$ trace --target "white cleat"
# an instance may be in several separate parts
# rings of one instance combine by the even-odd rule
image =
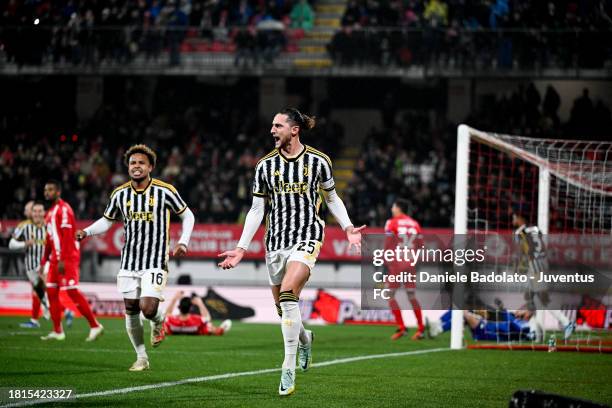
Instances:
[[[104,328],[100,323],[97,327],[93,328],[91,328],[88,336],[85,340],[86,342],[90,342],[94,341],[100,336],[103,334]]]
[[[290,369],[282,369],[281,378],[278,391],[280,396],[287,396],[292,394],[295,390],[295,371]]]
[[[129,369],[129,371],[142,371],[149,370],[149,364],[148,359],[142,358],[138,358]]]
[[[223,329],[224,333],[228,332],[232,327],[232,322],[230,319],[226,319],[221,323],[219,327],[222,329]]]
[[[50,340],[64,341],[66,337],[64,332],[60,333],[57,333],[53,331],[48,334],[49,335],[43,336],[42,335],[41,340],[45,341]]]
[[[314,341],[314,333],[310,330],[305,330],[310,339],[309,343],[304,345],[300,343],[298,346],[298,363],[302,371],[307,371],[311,365],[312,359],[312,345]]]

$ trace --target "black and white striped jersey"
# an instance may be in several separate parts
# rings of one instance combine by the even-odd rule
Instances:
[[[520,262],[519,266],[523,271],[535,274],[543,271],[546,272],[547,268],[546,249],[542,234],[537,226],[531,226],[523,225],[515,230],[515,238],[519,246],[519,254]]]
[[[125,242],[121,255],[121,270],[130,271],[138,271],[150,269],[161,269],[168,271],[169,245],[170,211],[180,215],[186,210],[187,206],[173,186],[169,184],[156,179],[151,179],[147,187],[139,191],[134,189],[130,181],[114,189],[104,213],[104,217],[115,222],[120,215],[124,222]]]
[[[13,232],[13,236],[16,240],[24,242],[30,240],[34,241],[34,245],[30,246],[25,249],[25,266],[27,271],[32,271],[37,270],[40,265],[44,250],[46,235],[46,227],[44,223],[37,225],[28,220],[19,223]]]
[[[253,195],[268,198],[269,206],[266,220],[267,228],[265,240],[267,251],[272,251],[289,248],[301,241],[312,240],[323,242],[325,224],[318,214],[322,201],[319,193],[319,189],[330,191],[335,188],[332,172],[332,164],[330,158],[323,153],[309,146],[304,146],[303,151],[297,156],[293,158],[286,158],[277,148],[260,160],[256,166],[253,190]]]

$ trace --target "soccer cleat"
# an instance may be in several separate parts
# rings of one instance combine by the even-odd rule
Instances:
[[[151,325],[151,346],[155,348],[159,346],[165,338],[165,328],[164,330],[163,324],[165,317],[162,316],[161,322],[158,324],[152,322]]]
[[[138,358],[129,369],[129,371],[142,371],[149,370],[150,366],[149,365],[148,359],[142,358]]]
[[[104,328],[100,323],[97,327],[93,328],[91,328],[88,336],[85,340],[86,342],[90,342],[94,341],[100,336],[103,334]]]
[[[224,333],[228,332],[231,329],[232,325],[232,321],[228,319],[226,319],[221,323],[219,327],[222,329]]]
[[[292,394],[295,390],[295,370],[287,369],[282,369],[281,378],[278,391],[280,396],[287,396]]]
[[[19,326],[22,328],[29,328],[33,329],[36,328],[40,328],[40,324],[38,321],[34,320],[30,320],[30,321],[22,323],[21,322]]]
[[[74,313],[69,309],[65,309],[64,314],[65,323],[67,328],[69,328],[72,326],[74,318]]]
[[[571,322],[567,324],[564,329],[564,339],[567,340],[568,340],[574,331],[575,329],[575,323],[573,322]]]
[[[413,340],[421,340],[425,338],[425,336],[423,330],[417,330],[413,336],[410,338]]]
[[[66,337],[64,332],[60,333],[55,333],[57,332],[53,331],[48,334],[48,335],[40,337],[42,338],[40,339],[45,341],[50,340],[56,340],[61,341],[65,340]]]
[[[311,330],[306,330],[310,338],[310,342],[305,345],[299,344],[298,349],[298,363],[302,371],[307,371],[311,365],[312,359],[312,345],[314,341],[314,334]]]
[[[391,336],[391,340],[397,340],[407,334],[405,329],[397,329],[395,333]]]

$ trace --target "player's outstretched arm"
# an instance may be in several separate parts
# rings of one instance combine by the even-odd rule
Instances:
[[[245,223],[241,237],[236,249],[223,252],[217,256],[226,258],[217,265],[224,269],[230,269],[235,267],[241,260],[263,219],[265,210],[265,202],[262,197],[254,196],[251,208],[246,216]]]
[[[110,229],[112,225],[112,221],[105,217],[102,217],[89,226],[82,230],[77,230],[75,234],[78,241],[80,241],[86,237],[96,235],[102,234],[106,232]]]
[[[349,248],[354,247],[359,251],[361,247],[361,231],[366,227],[365,225],[355,228],[351,222],[344,204],[340,197],[338,195],[335,189],[330,190],[332,191],[327,191],[323,190],[326,203],[330,211],[342,229],[346,232],[349,243]]]
[[[173,256],[178,257],[182,256],[186,254],[189,242],[193,229],[195,222],[195,218],[191,210],[188,208],[179,215],[182,220],[182,231],[181,236],[173,252]]]

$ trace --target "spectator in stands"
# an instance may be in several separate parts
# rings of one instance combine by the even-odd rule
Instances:
[[[290,14],[291,22],[291,27],[296,28],[300,28],[304,30],[309,31],[313,28],[315,16],[314,12],[307,0],[299,0],[293,7]]]

